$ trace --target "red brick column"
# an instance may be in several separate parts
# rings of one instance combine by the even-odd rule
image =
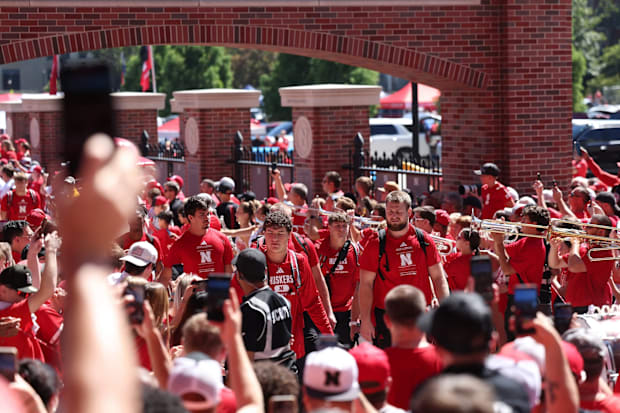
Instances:
[[[31,150],[33,158],[39,160],[43,167],[49,171],[59,170],[62,161],[61,152],[61,147],[63,131],[62,97],[58,95],[40,94],[22,95],[22,107],[29,115],[29,133],[28,138],[32,148]]]
[[[113,107],[115,108],[117,135],[133,142],[139,146],[141,143],[141,136],[144,129],[150,136],[149,143],[154,144],[158,142],[157,131],[157,111],[165,108],[165,94],[161,93],[116,92],[111,94]]]
[[[550,185],[553,177],[562,188],[566,188],[571,178],[572,134],[571,122],[572,114],[571,8],[571,0],[506,0],[504,21],[511,23],[505,25],[504,42],[505,57],[502,61],[506,75],[504,87],[505,92],[504,109],[509,181],[517,190],[528,189],[531,193],[531,184],[535,178],[536,171],[540,171],[546,184]]]
[[[193,194],[199,192],[199,183],[204,178],[218,180],[224,176],[232,177],[234,165],[228,161],[232,158],[233,139],[237,131],[241,132],[245,140],[244,146],[250,146],[250,108],[258,106],[260,91],[226,89],[209,89],[207,90],[194,90],[174,92],[173,110],[182,112],[180,127],[181,139],[185,146],[185,157],[186,161],[185,180],[186,194]]]
[[[14,140],[22,138],[29,140],[29,117],[28,113],[24,111],[21,100],[18,101],[0,102],[0,110],[6,112],[6,128],[5,132]]]
[[[381,88],[376,86],[333,85],[316,85],[308,86],[280,88],[282,106],[293,107],[295,180],[308,186],[310,196],[322,193],[321,181],[325,172],[333,170],[339,172],[343,179],[342,190],[346,192],[351,191],[353,183],[349,180],[350,172],[345,166],[352,164],[351,155],[355,135],[360,132],[365,140],[365,149],[369,150],[369,105],[378,104]]]

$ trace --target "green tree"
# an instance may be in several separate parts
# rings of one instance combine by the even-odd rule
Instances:
[[[583,94],[584,88],[583,81],[586,71],[586,60],[583,54],[572,45],[572,74],[573,96],[573,110],[576,112],[583,112],[588,110],[583,102],[584,95]]]
[[[188,46],[153,46],[157,87],[157,91],[167,95],[166,106],[160,115],[165,116],[170,113],[169,101],[172,97],[172,92],[181,90],[211,88],[227,88],[232,86],[233,74],[231,68],[231,59],[226,49],[218,47]],[[122,90],[136,91],[141,90],[140,79],[142,68],[139,53],[134,53],[128,58],[127,65],[126,82]]]
[[[280,103],[279,88],[291,86],[332,83],[355,84],[367,84],[374,85],[378,84],[379,73],[366,69],[323,60],[281,53],[278,57],[272,72],[261,76],[261,88],[263,92],[265,110],[270,119],[291,119],[291,109],[281,107]]]
[[[258,50],[246,49],[229,49],[231,56],[231,66],[233,73],[233,87],[241,89],[248,85],[258,88],[260,84],[260,76],[266,73],[270,73],[273,69],[279,53]]]

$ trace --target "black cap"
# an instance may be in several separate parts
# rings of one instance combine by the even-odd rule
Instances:
[[[238,198],[242,201],[252,201],[256,199],[256,194],[252,191],[248,191],[244,193]]]
[[[32,286],[32,275],[30,269],[23,265],[14,265],[4,269],[0,274],[0,284],[5,285],[15,290],[26,293],[34,293],[38,291],[38,289]]]
[[[474,173],[477,175],[488,175],[495,176],[495,177],[499,176],[500,171],[498,167],[493,163],[485,163],[479,170],[475,170]]]
[[[266,270],[266,256],[258,249],[247,248],[242,251],[233,259],[232,264],[236,265],[238,272],[241,273],[244,279],[251,283],[257,283],[266,279],[265,268]]]
[[[605,203],[609,205],[617,216],[620,211],[620,209],[617,204],[616,199],[613,193],[609,192],[601,192],[596,195],[596,196],[595,200],[600,203]]]
[[[482,204],[479,198],[474,196],[467,196],[463,201],[463,210],[467,213],[471,212],[472,211],[468,211],[465,207],[469,206],[475,208],[482,209]]]
[[[490,308],[478,294],[471,293],[455,292],[443,300],[438,308],[422,315],[418,321],[418,328],[426,333],[435,340],[436,345],[443,348],[452,353],[464,355],[488,351],[488,345],[493,329],[493,325]]]

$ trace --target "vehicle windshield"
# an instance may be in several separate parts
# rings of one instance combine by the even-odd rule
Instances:
[[[267,134],[269,136],[279,136],[281,130],[286,130],[287,134],[290,134],[292,130],[292,122],[282,122],[281,124],[274,128],[270,130]]]

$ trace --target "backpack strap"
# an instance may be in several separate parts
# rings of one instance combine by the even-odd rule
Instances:
[[[351,242],[350,240],[346,240],[343,246],[340,250],[338,254],[335,262],[332,266],[328,273],[324,274],[324,277],[331,297],[331,277],[340,263],[345,259],[348,253]]]
[[[36,205],[37,203],[36,193],[32,189],[28,189],[28,191],[30,195],[33,205]]]
[[[426,241],[424,237],[424,232],[420,229],[416,227],[414,227],[416,235],[416,237],[425,256],[426,257],[427,255],[426,248],[429,244]]]
[[[298,262],[295,251],[289,250],[290,258],[291,271],[293,276],[296,281],[296,285],[297,289],[301,289],[301,278],[298,263]]]
[[[381,258],[385,255],[386,243],[386,236],[387,234],[385,229],[381,229],[378,233],[379,241],[379,245],[378,268],[378,275],[384,282],[385,278],[381,269]],[[389,273],[389,264],[387,254],[385,257],[385,270]]]
[[[307,245],[303,237],[301,237],[295,232],[292,233],[295,239],[301,246],[306,256],[309,257]]]

